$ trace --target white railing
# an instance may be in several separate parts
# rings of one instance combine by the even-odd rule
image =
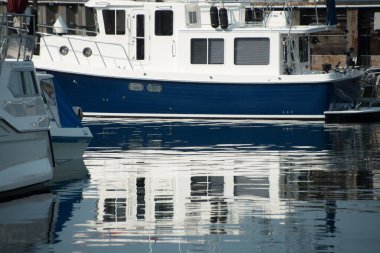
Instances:
[[[33,54],[35,43],[35,37],[34,16],[30,15],[3,13],[2,16],[0,26],[0,59],[1,61],[8,57],[9,58],[14,58],[18,60],[31,60]]]
[[[105,68],[108,68],[105,58],[107,57],[102,54],[102,50],[100,49],[102,45],[106,45],[118,48],[121,49],[117,52],[123,52],[123,56],[122,54],[119,59],[126,60],[128,63],[130,68],[133,69],[133,65],[132,64],[129,56],[125,49],[122,45],[116,43],[106,42],[99,42],[94,40],[90,40],[79,38],[74,38],[74,37],[54,35],[45,33],[37,33],[39,34],[41,39],[40,44],[40,48],[41,46],[41,42],[44,45],[51,60],[54,61],[54,58],[49,48],[53,46],[49,45],[45,38],[53,36],[57,36],[61,39],[66,40],[69,46],[70,46],[69,50],[73,53],[75,58],[78,65],[81,65],[81,61],[79,60],[78,51],[82,52],[82,50],[78,50],[78,48],[72,45],[77,41],[83,42],[85,44],[91,45],[91,44],[95,45],[96,48],[99,54],[99,56]],[[83,32],[87,32],[89,31],[83,30],[81,31]]]

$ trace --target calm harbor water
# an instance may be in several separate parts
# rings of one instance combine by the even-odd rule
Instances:
[[[185,120],[181,121],[159,120],[132,120],[87,118],[85,124],[90,127],[94,137],[82,160],[65,163],[57,168],[54,180],[45,192],[0,203],[0,252],[235,252],[380,252],[380,124],[342,125],[327,125],[317,122],[285,122]]]

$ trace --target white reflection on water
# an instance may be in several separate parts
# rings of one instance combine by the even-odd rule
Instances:
[[[327,127],[319,123],[305,123],[286,122],[270,124],[262,122],[238,121],[233,122],[187,121],[174,122],[166,121],[96,121],[89,122],[95,131],[97,140],[85,154],[85,163],[91,175],[90,188],[83,192],[84,199],[94,199],[96,203],[96,217],[81,224],[82,230],[74,236],[74,244],[98,247],[102,246],[123,246],[133,249],[146,245],[145,251],[162,252],[172,251],[179,252],[247,252],[253,250],[261,252],[285,251],[312,252],[346,252],[354,249],[340,244],[355,245],[349,236],[358,228],[365,231],[376,230],[379,226],[379,207],[378,142],[378,127],[358,129],[354,126],[348,127]],[[374,243],[372,235],[368,234],[366,250],[372,251],[380,244]],[[362,210],[355,207],[360,204],[355,201],[351,203],[350,199],[354,200],[363,199],[370,200]],[[362,220],[358,227],[351,225],[358,219]]]

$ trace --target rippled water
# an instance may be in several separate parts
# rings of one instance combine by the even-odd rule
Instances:
[[[94,138],[82,161],[72,161],[61,166],[57,170],[48,192],[6,202],[0,204],[0,252],[234,252],[380,252],[380,125],[373,124],[353,125],[326,125],[316,122],[204,121],[186,120],[180,121],[158,120],[152,121],[90,118],[85,121],[94,134]]]

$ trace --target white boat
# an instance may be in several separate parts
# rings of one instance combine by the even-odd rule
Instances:
[[[38,85],[36,79],[35,69],[32,61],[30,61],[34,44],[34,36],[21,33],[14,34],[4,25],[9,15],[4,14],[1,24],[0,43],[0,55],[1,59],[0,64],[0,178],[0,193],[2,194],[14,190],[19,190],[40,185],[45,182],[51,180],[53,172],[52,150],[49,131],[49,118],[43,100],[38,91]],[[20,20],[24,16],[17,16]]]
[[[60,82],[65,93],[72,104],[81,107],[86,115],[126,117],[225,118],[293,119],[324,120],[324,111],[341,109],[351,103],[357,98],[360,88],[358,80],[363,71],[347,67],[341,70],[329,68],[327,63],[323,71],[311,70],[311,58],[310,49],[315,35],[336,28],[335,0],[329,1],[327,23],[299,25],[296,21],[292,3],[301,1],[211,1],[176,1],[166,0],[157,2],[90,0],[84,5],[95,10],[96,32],[70,30],[60,16],[54,27],[39,25],[39,29],[52,30],[56,33],[39,32],[41,37],[39,54],[34,57],[36,67],[54,75]]]
[[[51,74],[37,73],[37,78],[40,85],[40,91],[48,111],[50,122],[50,131],[52,139],[54,155],[54,160],[56,164],[59,164],[70,160],[81,159],[85,150],[93,137],[89,128],[82,125],[81,122],[80,115],[76,115],[73,109],[60,89],[60,86]]]

